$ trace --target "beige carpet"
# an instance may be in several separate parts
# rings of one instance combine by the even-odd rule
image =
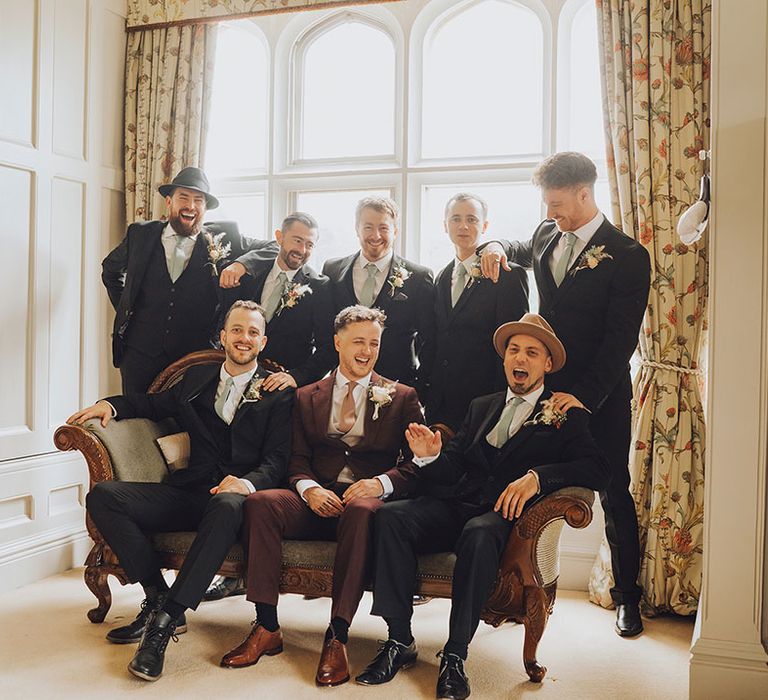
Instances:
[[[420,650],[419,662],[387,685],[373,689],[351,683],[332,689],[316,689],[313,680],[329,609],[328,599],[306,601],[298,596],[282,596],[279,613],[285,636],[285,652],[244,670],[218,668],[219,657],[247,633],[254,608],[241,597],[201,605],[197,612],[187,614],[190,631],[169,646],[163,678],[152,684],[131,677],[125,668],[136,647],[111,645],[103,638],[109,627],[133,619],[142,596],[139,588],[113,585],[114,601],[104,625],[89,624],[84,613],[95,601],[83,583],[81,568],[4,594],[0,602],[0,696],[4,700],[38,698],[261,698],[298,700],[319,697],[380,699],[433,698],[438,661],[434,655],[443,646],[450,602],[439,599],[416,609],[414,630]],[[522,664],[523,627],[509,624],[497,629],[481,624],[471,648],[467,668],[475,699],[537,698],[670,700],[687,697],[689,644],[693,626],[693,619],[663,618],[646,621],[646,634],[632,640],[622,640],[613,632],[613,614],[588,603],[584,593],[561,591],[539,649],[539,660],[550,669],[541,686],[528,682]],[[352,631],[349,652],[353,675],[361,670],[376,652],[376,639],[384,635],[384,622],[368,615],[370,597],[367,593]]]

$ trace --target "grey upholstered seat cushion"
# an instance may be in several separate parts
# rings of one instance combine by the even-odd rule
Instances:
[[[139,418],[117,421],[111,420],[106,427],[102,427],[98,420],[87,421],[85,428],[94,434],[105,446],[111,459],[116,481],[159,482],[169,473],[160,450],[155,441],[159,437],[178,432],[178,425],[171,419],[159,422]]]

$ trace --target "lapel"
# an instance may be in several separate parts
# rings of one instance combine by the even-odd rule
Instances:
[[[243,402],[241,398],[230,425],[232,430],[236,425],[247,412],[258,408],[262,400]],[[249,382],[246,386],[243,394],[246,393],[253,383],[268,376],[268,372],[259,364],[256,371]]]
[[[524,423],[519,429],[504,445],[501,449],[497,458],[497,462],[507,458],[510,453],[517,449],[528,439],[529,439],[540,426],[536,425],[526,426]],[[551,392],[545,389],[536,404],[532,413],[526,422],[528,422],[542,410],[542,403],[551,396]]]
[[[216,364],[201,368],[198,373],[199,377],[189,386],[187,396],[183,399],[193,417],[199,433],[214,449],[218,449],[216,442],[206,426],[205,421],[201,419],[193,403],[214,381],[218,382],[218,380],[222,364]],[[212,394],[215,396],[215,387]]]
[[[506,390],[496,395],[490,404],[486,415],[480,423],[475,433],[471,448],[478,448],[480,454],[484,456],[485,452],[481,441],[485,441],[486,437],[493,427],[498,421],[506,401]]]
[[[479,281],[474,279],[470,276],[457,302],[455,307],[452,307],[452,318],[456,316],[466,305],[479,283]]]
[[[448,319],[452,311],[451,300],[451,278],[455,261],[452,261],[439,273],[437,283],[437,297],[438,301],[437,308],[437,313]]]
[[[353,280],[353,267],[361,252],[358,252],[341,261],[342,263],[339,269],[339,282],[346,290],[355,304],[359,303],[355,292]]]
[[[273,268],[274,264],[274,259],[262,267],[252,278],[252,291],[251,295],[253,299],[258,301],[258,303],[262,305],[266,303],[266,300],[261,299],[266,279]]]
[[[281,325],[281,320],[293,310],[290,308],[285,308],[279,311],[281,312],[275,314],[267,326],[268,329],[272,329]],[[304,272],[304,268],[303,267],[298,270],[290,284],[290,286],[304,284],[309,282],[309,279]],[[306,301],[306,297],[302,297],[296,304],[295,308]],[[262,290],[266,278],[266,274],[261,283]]]
[[[558,288],[554,280],[549,263],[553,250],[557,243],[560,233],[556,227],[546,236],[543,242],[543,249],[541,255],[537,258],[535,258],[534,267],[535,276],[540,289],[547,289],[550,297],[557,293]]]
[[[390,295],[391,289],[387,281],[392,275],[393,268],[398,265],[403,266],[403,260],[393,253],[393,255],[386,273],[384,282],[372,306],[380,309],[385,308],[398,292],[396,289],[395,295]]]
[[[604,221],[589,241],[580,255],[572,262],[567,273],[560,286],[555,292],[555,300],[566,294],[580,276],[576,271],[578,264],[587,250],[594,246],[609,244],[610,236],[606,218]],[[584,277],[588,276],[587,270],[580,273]]]
[[[377,445],[377,437],[380,430],[382,415],[386,408],[380,408],[378,417],[376,421],[372,419],[374,407],[373,402],[368,399],[368,387],[366,390],[366,396],[364,400],[364,420],[363,437],[360,444],[371,445]],[[369,387],[374,385],[381,380],[381,376],[372,371]]]
[[[143,234],[140,239],[141,243],[136,248],[137,254],[131,261],[129,272],[130,286],[130,305],[132,305],[138,295],[145,273],[149,266],[149,261],[157,246],[159,246],[163,257],[163,261],[165,261],[165,251],[161,241],[162,233],[167,222],[161,221],[156,221],[153,226],[142,227],[141,232]]]
[[[207,263],[207,243],[205,239],[205,228],[198,235],[193,248],[189,261],[187,265],[179,277],[177,282],[183,278],[187,274],[190,269],[195,269],[198,265],[203,268]],[[209,275],[213,278],[215,275]]]
[[[318,435],[322,437],[327,437],[333,402],[333,390],[335,382],[337,370],[333,370],[330,375],[316,384],[310,397],[313,415],[315,419],[315,428]]]

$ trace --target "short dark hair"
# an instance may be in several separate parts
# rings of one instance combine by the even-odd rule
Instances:
[[[464,201],[474,201],[481,206],[483,220],[487,222],[488,216],[488,204],[484,199],[477,195],[466,192],[460,192],[453,195],[448,201],[445,206],[444,213],[444,219],[447,220],[450,208],[456,203]]]
[[[544,190],[574,188],[585,186],[592,187],[597,179],[597,171],[594,162],[583,154],[576,152],[560,152],[552,155],[542,161],[535,171],[532,179],[534,184]]]
[[[378,323],[383,331],[385,327],[386,315],[383,311],[377,308],[371,308],[361,305],[347,306],[339,312],[335,318],[334,323],[334,332],[337,333],[347,326],[353,323],[364,322],[368,321]]]
[[[396,202],[392,198],[378,197],[365,197],[358,202],[355,214],[355,227],[359,225],[362,212],[365,209],[371,209],[381,214],[389,215],[393,220],[397,227],[399,218],[399,208]]]
[[[283,220],[280,229],[284,232],[296,223],[300,223],[308,228],[317,232],[319,227],[317,221],[310,215],[303,212],[296,211],[286,216]]]
[[[230,307],[225,316],[223,326],[221,327],[225,328],[232,312],[237,309],[245,309],[258,312],[261,315],[266,328],[266,317],[264,308],[256,302],[252,300],[236,300]]]

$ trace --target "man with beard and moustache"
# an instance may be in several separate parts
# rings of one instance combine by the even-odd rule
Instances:
[[[141,393],[146,391],[155,377],[172,362],[190,352],[210,347],[215,330],[219,304],[218,274],[222,264],[243,254],[248,249],[269,251],[275,244],[264,241],[245,241],[232,221],[218,226],[203,223],[206,210],[218,208],[219,202],[211,193],[207,177],[200,168],[189,167],[181,170],[171,183],[160,186],[158,190],[165,198],[168,221],[139,222],[130,225],[123,240],[102,262],[102,279],[116,313],[112,344],[114,365],[120,369],[123,393]]]
[[[367,197],[358,202],[355,217],[355,224],[360,250],[350,256],[328,260],[323,267],[323,274],[329,278],[332,286],[335,312],[357,304],[381,309],[387,316],[387,326],[382,337],[382,348],[377,367],[382,375],[416,388],[423,403],[433,360],[435,331],[434,316],[435,290],[432,272],[427,268],[408,261],[394,252],[394,244],[398,234],[399,209],[395,201],[387,198]]]
[[[284,484],[289,453],[291,411],[294,395],[292,387],[276,393],[261,390],[267,375],[256,360],[266,344],[264,312],[254,301],[237,301],[230,310],[219,337],[227,358],[222,365],[192,365],[180,381],[158,394],[132,394],[107,398],[72,415],[67,422],[78,424],[98,418],[105,427],[109,421],[141,417],[157,420],[173,417],[190,436],[189,466],[170,473],[162,483],[100,482],[87,494],[86,510],[118,559],[129,581],[141,583],[146,597],[135,621],[110,631],[106,638],[117,645],[142,641],[128,668],[133,675],[153,682],[162,674],[166,646],[171,638],[186,630],[185,610],[196,608],[211,580],[240,534],[245,499],[250,493]],[[194,531],[198,532],[170,591],[166,583],[150,538],[152,532]]]
[[[414,664],[418,653],[411,629],[412,597],[416,587],[417,554],[427,552],[455,551],[456,559],[452,582],[452,601],[448,640],[442,652],[435,697],[462,700],[471,694],[463,666],[483,608],[493,589],[500,560],[513,527],[528,502],[537,494],[547,494],[567,486],[602,489],[607,476],[607,463],[588,431],[589,414],[574,396],[563,397],[561,414],[552,412],[552,392],[544,387],[545,376],[562,368],[567,358],[562,344],[543,317],[526,313],[519,321],[502,324],[493,335],[493,346],[503,361],[507,390],[474,399],[456,437],[443,447],[441,434],[421,424],[409,424],[406,435],[419,475],[422,497],[384,504],[376,513],[374,549],[376,553],[373,614],[385,618],[390,632],[373,661],[355,680],[362,685],[377,685],[390,681],[399,670]]]

